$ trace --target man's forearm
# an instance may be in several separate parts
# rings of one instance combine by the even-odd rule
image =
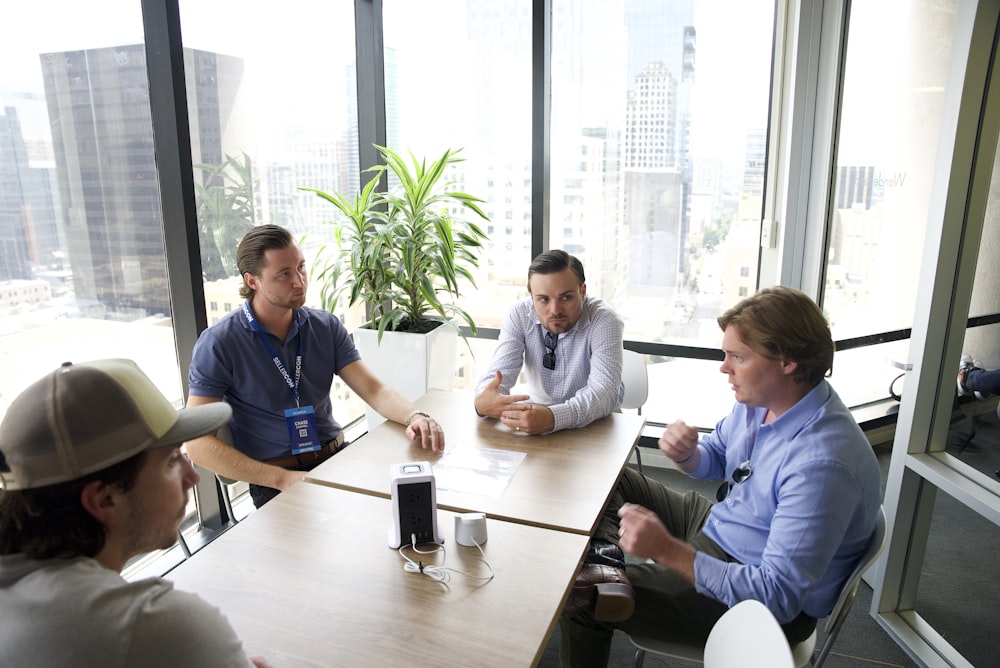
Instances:
[[[201,466],[223,476],[246,482],[278,489],[282,489],[288,486],[290,477],[288,471],[282,468],[252,459],[214,436],[206,436],[187,443],[186,448],[192,460]]]
[[[554,430],[581,428],[596,420],[603,418],[611,414],[616,407],[616,403],[618,389],[610,390],[595,389],[588,386],[578,391],[575,395],[562,403],[549,406],[553,415],[554,421]]]

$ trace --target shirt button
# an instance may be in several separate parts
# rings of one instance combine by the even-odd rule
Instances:
[[[730,506],[734,503],[733,502],[731,498],[727,498],[726,500],[726,504]]]
[[[718,520],[713,520],[715,526],[720,526],[721,524],[722,523]]]

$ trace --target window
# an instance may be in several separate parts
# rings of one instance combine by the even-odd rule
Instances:
[[[521,216],[521,205],[513,209],[512,202],[530,201],[531,139],[531,0],[508,0],[486,3],[473,0],[449,0],[436,3],[432,13],[424,5],[403,0],[384,0],[383,10],[386,80],[387,143],[390,148],[434,160],[448,148],[461,148],[465,160],[450,177],[464,186],[464,191],[487,200],[484,210],[492,221],[509,221]],[[470,313],[478,326],[498,327],[507,305],[524,295],[524,278],[530,259],[530,237],[511,244],[512,227],[504,226],[504,236],[492,236],[480,257],[475,287],[463,285],[461,306]],[[478,368],[474,366],[455,383],[461,388],[477,378]],[[448,73],[444,76],[427,76],[432,72]]]
[[[719,337],[701,322],[714,320],[721,308],[733,304],[747,285],[726,275],[725,267],[741,265],[756,274],[757,244],[763,190],[764,134],[768,113],[774,3],[766,1],[710,3],[681,0],[654,3],[628,0],[622,4],[579,4],[557,0],[553,3],[552,184],[553,219],[575,222],[572,237],[587,270],[589,292],[615,305],[626,318],[626,338],[648,341],[676,341],[716,348]],[[661,317],[680,303],[691,316],[683,320]],[[602,49],[585,48],[598,41]]]
[[[553,0],[552,59],[551,221],[561,221],[564,235],[551,241],[575,250],[586,268],[589,294],[611,303],[624,317],[626,339],[718,348],[722,337],[714,318],[756,287],[768,115],[775,3],[769,0],[714,2],[671,0],[662,2],[584,3]],[[667,421],[668,399],[678,377],[690,377],[689,367],[677,358],[652,358],[649,368],[651,401],[647,403],[650,420]],[[712,378],[713,385],[726,389],[721,379]]]
[[[336,209],[313,193],[299,190],[302,186],[349,194],[359,190],[361,177],[358,162],[354,32],[354,13],[351,4],[296,0],[275,12],[273,7],[230,1],[203,3],[184,0],[180,3],[189,113],[193,120],[191,138],[206,301],[224,303],[226,314],[242,304],[238,292],[242,282],[236,267],[236,246],[250,226],[267,223],[283,225],[300,239],[313,280],[308,297],[308,305],[321,308],[316,259],[322,245],[333,241]],[[363,414],[363,405],[337,378],[332,393],[336,418],[344,424]],[[364,321],[363,305],[350,310],[344,302],[338,306],[349,329]]]
[[[930,203],[955,16],[954,2],[946,2],[933,9],[919,2],[904,7],[879,3],[852,3],[837,143],[835,178],[830,209],[823,305],[838,339],[911,327]],[[873,66],[891,53],[900,66],[890,77],[883,68]]]
[[[22,389],[64,362],[121,357],[133,359],[166,397],[179,406],[182,400],[179,365],[174,343],[172,311],[167,283],[159,184],[155,165],[140,3],[116,1],[101,5],[103,20],[95,22],[93,6],[64,1],[49,0],[16,7],[17,19],[7,10],[0,34],[0,188],[0,357],[0,418]]]
[[[0,22],[0,56],[5,64],[0,73],[0,231],[3,240],[0,263],[0,353],[4,360],[0,374],[0,414],[24,387],[63,362],[109,357],[131,357],[172,401],[181,402],[179,368],[173,342],[157,178],[151,149],[152,137],[140,5],[136,2],[114,2],[101,9],[105,20],[94,23],[94,8],[76,3],[50,0],[17,7],[18,19]]]
[[[902,6],[868,3],[851,3],[833,183],[827,215],[828,234],[821,303],[837,340],[911,328],[921,274],[927,222],[929,218],[952,45],[956,3],[915,3]],[[900,341],[888,346],[870,346],[838,354],[832,381],[846,402],[854,405],[886,398],[886,390],[907,358],[909,341]],[[871,66],[887,53],[898,54],[900,67],[890,78],[883,69]]]

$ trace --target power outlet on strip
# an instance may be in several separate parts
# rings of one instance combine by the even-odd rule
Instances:
[[[435,542],[443,545],[444,541],[438,529],[435,482],[429,462],[410,462],[408,463],[394,464],[390,467],[391,485],[391,496],[394,522],[388,531],[388,545],[394,548],[413,542],[417,544]]]

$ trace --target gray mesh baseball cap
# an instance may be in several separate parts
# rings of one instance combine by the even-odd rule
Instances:
[[[0,449],[7,464],[0,468],[0,480],[6,490],[36,488],[73,480],[113,465],[149,448],[171,446],[214,432],[229,420],[232,408],[223,402],[176,410],[132,360],[107,359],[77,364],[67,363],[31,385],[12,402],[0,426]]]

